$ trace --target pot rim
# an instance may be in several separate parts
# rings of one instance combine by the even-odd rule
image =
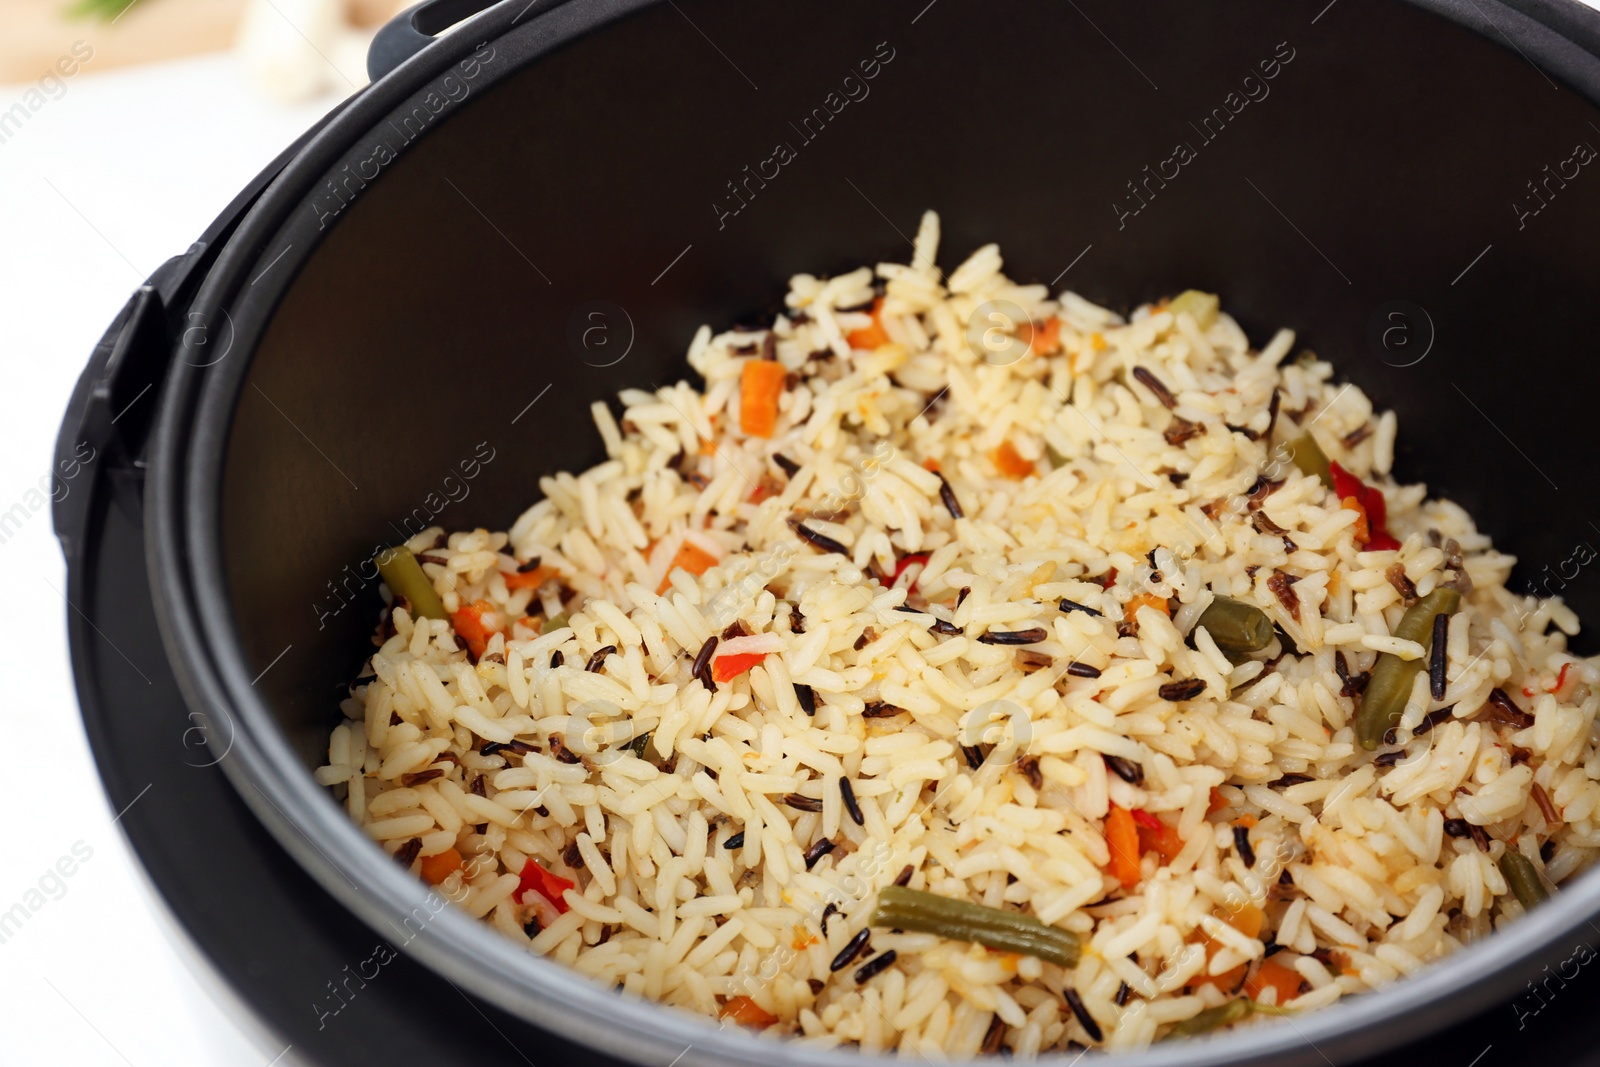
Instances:
[[[642,1064],[673,1064],[692,1048],[706,1065],[740,1067],[762,1060],[778,1067],[837,1067],[844,1062],[890,1065],[896,1056],[763,1039],[679,1009],[640,1000],[627,1001],[565,966],[529,953],[460,911],[390,861],[316,782],[284,738],[252,679],[233,620],[222,559],[219,501],[227,435],[255,348],[279,301],[318,242],[307,230],[304,208],[327,173],[354,159],[365,136],[444,78],[484,40],[506,59],[478,82],[485,90],[544,56],[659,0],[506,0],[432,46],[356,97],[304,146],[248,211],[201,285],[187,322],[231,322],[239,356],[203,366],[177,357],[162,397],[146,487],[146,526],[152,584],[162,636],[190,707],[231,723],[232,746],[220,762],[234,787],[278,840],[336,898],[384,937],[404,932],[406,916],[425,916],[400,947],[455,984],[531,1022],[601,1051]],[[1589,871],[1540,909],[1517,921],[1515,937],[1492,936],[1372,996],[1352,997],[1303,1017],[1118,1055],[1129,1067],[1324,1062],[1328,1054],[1365,1055],[1425,1035],[1505,997],[1527,972],[1570,951],[1580,929],[1600,913],[1600,872]],[[1407,0],[1481,34],[1485,19],[1519,52],[1539,58],[1593,102],[1600,102],[1600,58],[1518,7],[1537,7],[1540,0]],[[292,232],[291,253],[263,287],[250,281]],[[1050,1052],[1040,1061],[1065,1063],[1067,1052]],[[1600,33],[1600,14],[1589,11],[1590,23]]]

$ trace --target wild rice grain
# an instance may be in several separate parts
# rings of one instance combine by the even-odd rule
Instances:
[[[857,970],[854,977],[857,984],[864,984],[883,971],[894,964],[897,958],[896,950],[891,949],[874,958]]]
[[[1490,692],[1486,706],[1493,709],[1489,716],[1490,720],[1497,723],[1510,726],[1518,730],[1526,729],[1533,725],[1533,717],[1518,707],[1512,699],[1503,689],[1496,687]]]
[[[409,868],[419,854],[422,844],[420,838],[412,837],[397,849],[394,855],[395,860],[404,868]]]
[[[847,556],[850,554],[847,548],[835,539],[826,536],[811,529],[802,523],[798,523],[794,527],[796,534],[816,549],[826,553],[834,553]]]
[[[1142,366],[1134,366],[1132,376],[1146,387],[1165,408],[1172,411],[1177,405],[1177,400],[1168,387],[1162,382],[1150,371]]]
[[[1063,990],[1064,997],[1073,1014],[1092,1041],[1099,1043],[1104,1040],[1103,1033],[1097,1022],[1088,1011],[1077,991],[1073,987],[1068,987]]]
[[[1043,628],[1034,627],[1016,631],[990,631],[977,638],[980,643],[995,645],[1024,645],[1037,643],[1047,640],[1050,635]]]
[[[1103,612],[1069,599],[1062,598],[1058,605],[1060,611],[1064,613],[1075,611],[1083,612],[1096,617],[1103,617]]]
[[[1278,570],[1274,570],[1268,580],[1267,585],[1287,611],[1293,620],[1300,622],[1300,605],[1298,597],[1293,588],[1296,578]]]
[[[851,780],[847,777],[840,777],[840,784],[841,797],[845,808],[852,820],[859,826],[865,826],[864,816],[859,804]]]
[[[897,876],[892,884],[896,886],[903,887],[907,886],[913,877],[914,871],[914,866],[907,864]]]
[[[830,972],[837,972],[852,964],[867,946],[871,935],[871,928],[864,927],[853,936],[833,959],[829,966]]]
[[[964,511],[952,488],[942,473],[936,473],[940,484],[940,497],[942,502],[952,518],[959,519],[964,518]]]
[[[717,636],[711,636],[703,644],[694,659],[690,675],[700,681],[704,687],[713,694],[718,690],[710,672],[710,666],[719,640]]]
[[[819,799],[806,797],[796,793],[791,793],[783,796],[783,802],[787,805],[798,810],[813,812],[821,812],[824,803]]]
[[[795,683],[793,687],[797,700],[804,713],[808,716],[814,716],[816,712],[816,700],[814,690],[810,685]]]
[[[1435,701],[1443,699],[1447,686],[1447,647],[1449,616],[1442,613],[1434,617],[1433,624],[1429,668],[1430,694]]]
[[[800,470],[800,465],[781,453],[775,453],[772,458],[774,462],[787,476],[792,478]]]
[[[1142,765],[1135,761],[1118,756],[1103,753],[1102,758],[1106,765],[1120,778],[1132,785],[1141,785],[1144,779],[1144,771]]]
[[[613,645],[606,645],[596,651],[589,659],[584,670],[589,673],[598,673],[604,664],[606,657],[616,652],[617,648]]]
[[[1101,670],[1091,665],[1074,660],[1069,663],[1066,668],[1066,674],[1075,677],[1092,679],[1101,677]]]
[[[743,847],[745,842],[745,831],[741,830],[729,836],[722,846],[724,850],[735,850]]]
[[[1179,702],[1193,699],[1205,691],[1207,683],[1202,679],[1182,679],[1166,683],[1159,687],[1158,694],[1161,699],[1175,702]]]
[[[803,857],[806,870],[810,871],[822,858],[835,850],[836,846],[832,839],[824,838],[815,842],[804,852]]]
[[[1242,825],[1235,825],[1232,830],[1235,849],[1246,868],[1254,868],[1256,861],[1256,857],[1249,838],[1249,828]]]
[[[991,1020],[979,1049],[980,1053],[984,1055],[993,1055],[1001,1051],[1006,1029],[1006,1025],[999,1015],[991,1015]]]

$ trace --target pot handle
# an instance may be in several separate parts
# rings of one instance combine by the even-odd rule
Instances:
[[[376,82],[435,40],[438,35],[458,23],[491,7],[500,0],[426,0],[396,15],[377,32],[368,50],[367,67],[370,80]]]

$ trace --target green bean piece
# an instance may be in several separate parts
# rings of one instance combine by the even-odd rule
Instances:
[[[403,544],[379,552],[375,560],[380,576],[395,596],[406,601],[414,615],[440,620],[448,619],[448,615],[442,602],[412,551]]]
[[[1247,653],[1259,651],[1271,643],[1274,633],[1271,619],[1259,608],[1228,597],[1217,596],[1198,619],[1197,625],[1205,628],[1220,650],[1226,653]]]
[[[1047,442],[1046,447],[1047,456],[1053,469],[1059,469],[1067,464],[1066,457],[1062,454],[1052,445]]]
[[[565,613],[559,613],[547,618],[541,628],[540,633],[547,634],[568,625],[568,615]]]
[[[1187,290],[1172,299],[1167,308],[1175,315],[1186,310],[1195,320],[1197,325],[1203,332],[1216,322],[1220,304],[1218,295],[1195,290]]]
[[[1366,750],[1375,750],[1387,731],[1399,723],[1411,694],[1416,677],[1428,660],[1434,617],[1453,614],[1460,606],[1460,592],[1452,587],[1444,586],[1434,590],[1408,608],[1394,632],[1394,637],[1419,643],[1424,647],[1424,655],[1416,660],[1404,660],[1390,653],[1381,653],[1375,662],[1355,722],[1356,736]]]
[[[1250,1011],[1251,1002],[1245,998],[1240,998],[1216,1007],[1204,1010],[1188,1019],[1174,1025],[1165,1037],[1170,1038],[1198,1036],[1236,1023],[1245,1017]]]
[[[1077,934],[1043,923],[1035,917],[962,901],[900,886],[887,886],[880,891],[876,905],[869,919],[869,925],[930,933],[953,940],[971,941],[999,951],[1007,951],[1035,957],[1068,968],[1076,966],[1081,952]]]
[[[1288,443],[1289,457],[1296,467],[1304,474],[1317,476],[1327,488],[1333,488],[1333,481],[1329,459],[1309,431]]]
[[[1549,894],[1535,865],[1517,849],[1508,846],[1499,861],[1499,869],[1516,897],[1527,910],[1549,898]]]

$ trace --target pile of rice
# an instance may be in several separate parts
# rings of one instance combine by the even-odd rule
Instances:
[[[1515,847],[1553,884],[1581,869],[1600,849],[1599,671],[1564,650],[1578,622],[1566,606],[1509,592],[1510,565],[1461,508],[1389,479],[1397,423],[1282,331],[1257,352],[1233,319],[1147,305],[1126,320],[1075,295],[1007,281],[997,246],[983,246],[947,277],[934,266],[939,220],[928,214],[909,265],[883,264],[829,279],[798,275],[771,330],[699,331],[687,359],[706,384],[621,392],[621,418],[593,406],[607,461],[540,481],[544,496],[506,532],[426,530],[409,541],[449,611],[486,599],[496,632],[476,664],[449,624],[391,609],[318,774],[371,837],[414,869],[454,848],[466,861],[439,888],[510,938],[605,984],[714,1017],[726,1013],[811,1042],[954,1056],[1074,1047],[1139,1048],[1236,995],[1266,955],[1304,979],[1290,1008],[1313,1009],[1406,975],[1522,914],[1496,861]],[[838,971],[829,965],[864,927],[878,890],[909,873],[910,887],[1032,915],[1081,935],[1085,951],[1074,969],[924,934],[873,928],[868,946]],[[1409,595],[1396,564],[1419,596],[1449,580],[1468,593],[1448,626],[1448,691],[1432,700],[1423,670],[1392,744],[1370,753],[1353,740],[1351,685],[1382,651],[1420,652],[1390,636]],[[1283,458],[1283,443],[1310,429],[1330,458],[1383,491],[1399,551],[1361,551],[1355,511]],[[1104,820],[1112,804],[1175,827],[1182,851],[1143,854],[1142,880],[1129,890],[1109,874]],[[1235,666],[1194,623],[1216,594],[1258,605],[1281,632],[1270,648]],[[741,432],[740,368],[765,357],[789,370],[772,439]],[[719,655],[767,653],[762,663],[711,690],[693,662],[713,635]],[[517,884],[529,858],[573,884],[562,911]],[[718,560],[701,576],[667,568],[685,541]],[[535,559],[560,576],[510,593],[505,577]],[[852,349],[876,296],[887,344]],[[1249,904],[1266,912],[1258,938],[1223,921]],[[1044,639],[1020,648],[982,638],[1036,627]],[[1298,618],[1267,583],[1277,572],[1292,578]],[[1204,691],[1173,702],[1160,687],[1197,678]],[[847,556],[797,536],[797,523],[845,548]],[[1498,687],[1519,706],[1509,717],[1485,702]],[[1020,308],[1026,322],[992,319],[993,308]]]

